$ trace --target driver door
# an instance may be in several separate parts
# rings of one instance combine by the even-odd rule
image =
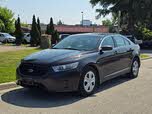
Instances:
[[[106,79],[110,78],[114,75],[111,75],[116,72],[117,70],[118,72],[118,64],[120,59],[117,57],[117,49],[115,49],[115,46],[113,38],[110,36],[109,36],[104,39],[103,40],[101,43],[101,47],[106,46],[112,46],[113,48],[113,50],[107,51],[103,51],[102,55],[101,53],[100,56],[99,60],[100,66],[100,73],[101,73],[103,78]]]

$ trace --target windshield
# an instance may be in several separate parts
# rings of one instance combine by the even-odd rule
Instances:
[[[68,37],[64,39],[56,45],[55,44],[54,49],[67,49],[78,50],[82,51],[81,50],[89,51],[97,49],[99,40],[102,38],[98,36],[82,35],[74,35],[72,36],[68,36]]]

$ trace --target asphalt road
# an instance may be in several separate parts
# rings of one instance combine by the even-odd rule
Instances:
[[[21,88],[17,88],[10,90],[0,91],[0,114],[151,114],[152,112],[152,59],[150,60],[146,60],[142,61],[142,65],[139,76],[137,79],[132,79],[132,80],[123,77],[114,79],[103,84],[102,85],[99,90],[96,94],[87,98],[82,98],[76,95],[76,93],[52,93],[48,94],[47,92],[41,91],[32,91],[25,89]]]

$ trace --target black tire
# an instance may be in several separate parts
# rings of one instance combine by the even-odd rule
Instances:
[[[85,97],[89,96],[93,94],[97,88],[99,84],[98,83],[98,79],[97,72],[94,68],[90,67],[85,67],[85,68],[82,74],[79,84],[79,92],[81,96]],[[94,73],[95,80],[94,87],[91,91],[87,92],[89,91],[86,91],[85,86],[85,81],[84,83],[85,77],[88,72],[90,72]],[[91,83],[90,86],[93,85],[93,81],[92,83],[91,81],[92,85]]]
[[[9,42],[6,40],[3,41],[4,45],[5,44]]]
[[[24,44],[28,44],[28,43],[24,38],[23,43]]]
[[[137,78],[138,77],[140,64],[138,59],[136,58],[135,58],[132,63],[131,70],[128,76],[130,77],[128,78]],[[135,66],[135,65],[136,63],[137,65],[138,70],[137,70],[135,74],[135,71],[133,70]]]

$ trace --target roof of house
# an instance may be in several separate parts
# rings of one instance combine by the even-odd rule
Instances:
[[[60,33],[94,33],[92,32],[101,33],[105,33],[109,32],[109,28],[105,26],[87,26],[73,25],[55,25],[55,30],[56,30]],[[26,31],[30,31],[32,29],[27,27],[22,27],[22,30]],[[45,31],[46,29],[46,25],[44,25],[41,27],[42,31]]]
[[[89,33],[93,32],[104,33],[109,32],[109,28],[104,26],[81,26],[67,25],[62,25],[58,26],[59,25],[55,26],[55,29],[59,32],[65,32],[70,33],[68,32],[75,33]]]

